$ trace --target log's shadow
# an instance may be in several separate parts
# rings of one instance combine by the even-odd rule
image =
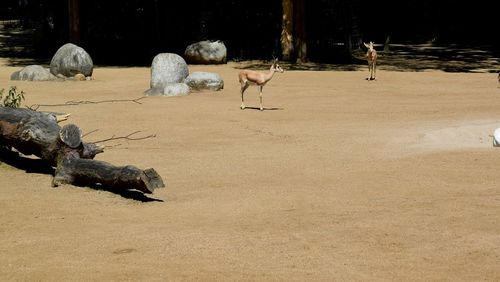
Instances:
[[[22,156],[18,153],[4,148],[0,148],[0,161],[10,166],[18,169],[23,170],[27,173],[55,175],[54,174],[56,170],[45,161],[41,159],[30,158]]]
[[[56,170],[50,164],[43,160],[23,156],[16,152],[2,148],[0,148],[0,162],[20,170],[24,170],[26,173],[43,174],[54,176]],[[85,188],[89,188],[94,190],[105,191],[118,195],[126,199],[130,199],[142,202],[164,202],[164,200],[152,198],[137,190],[119,189],[108,187],[98,184],[92,184],[74,183],[73,186]]]
[[[124,198],[142,202],[164,202],[164,200],[153,198],[152,198],[141,192],[136,190],[120,189],[104,186],[98,183],[92,184],[92,185],[80,183],[74,183],[73,185],[78,187],[87,188],[88,188],[99,191],[105,191],[110,192],[114,194],[116,194]]]
[[[284,108],[271,107],[269,108],[264,107],[263,110],[264,111],[269,111],[284,110]],[[259,110],[260,112],[260,108],[258,107],[250,107],[246,106],[244,110],[248,109],[255,110]]]

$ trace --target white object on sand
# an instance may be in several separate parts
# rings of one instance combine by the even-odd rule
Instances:
[[[500,147],[500,128],[496,128],[498,129],[495,129],[493,136],[493,146],[496,147]]]

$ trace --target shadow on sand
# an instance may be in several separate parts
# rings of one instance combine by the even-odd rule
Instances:
[[[453,44],[447,45],[423,44],[391,44],[388,51],[382,52],[383,46],[375,46],[378,53],[377,69],[406,72],[417,71],[440,70],[446,72],[494,73],[500,71],[500,52],[494,46],[465,46]],[[354,53],[350,63],[340,64],[330,64],[309,62],[305,63],[300,63],[280,62],[280,64],[285,70],[298,71],[355,71],[364,70],[368,71],[367,64],[364,55],[364,51],[359,50]],[[273,61],[243,61],[235,68],[240,69],[268,69]]]
[[[274,107],[268,108],[264,107],[263,110],[264,111],[271,111],[284,110],[284,108],[280,108]],[[246,106],[244,110],[250,109],[251,110],[256,110],[260,111],[260,108],[258,107],[250,107]]]
[[[4,149],[0,149],[0,162],[4,163],[12,167],[25,171],[29,174],[38,174],[55,175],[55,169],[49,164],[42,159],[32,158],[22,156],[16,152]],[[118,195],[124,198],[144,202],[163,202],[163,200],[152,198],[147,196],[141,192],[134,190],[127,190],[125,189],[121,190],[104,186],[97,184],[92,185],[76,183],[74,186],[88,188],[103,191],[107,191]]]

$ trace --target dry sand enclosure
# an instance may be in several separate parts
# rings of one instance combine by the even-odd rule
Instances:
[[[88,142],[138,131],[145,135],[156,134],[155,138],[139,141],[118,140],[106,143],[109,147],[96,158],[118,165],[132,164],[142,168],[154,167],[168,186],[147,197],[74,186],[50,187],[52,176],[39,162],[0,163],[0,281],[132,280],[153,281],[195,280],[306,281],[436,280],[443,281],[500,280],[500,149],[491,147],[494,128],[500,127],[500,89],[496,73],[401,72],[378,69],[376,81],[366,81],[367,71],[287,71],[274,77],[264,89],[264,107],[274,110],[241,110],[237,74],[243,63],[231,63],[223,66],[190,66],[190,71],[210,71],[219,73],[225,81],[225,89],[219,92],[201,92],[182,97],[147,97],[139,104],[130,102],[91,104],[40,109],[72,114],[68,122],[77,124],[86,133],[97,130],[83,138]],[[149,86],[150,68],[126,68],[96,67],[92,82],[14,82],[27,93],[24,105],[139,98]],[[0,69],[0,88],[7,88],[15,83],[7,79],[17,68],[3,65]],[[258,107],[258,89],[253,87],[246,91],[247,107]]]

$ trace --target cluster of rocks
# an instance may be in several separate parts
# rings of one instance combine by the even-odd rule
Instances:
[[[227,50],[223,42],[217,41],[202,41],[197,43],[192,44],[187,47],[184,55],[185,59],[176,54],[170,53],[162,53],[157,55],[153,60],[151,67],[151,78],[150,89],[145,92],[146,95],[155,96],[180,96],[187,95],[192,91],[198,91],[205,90],[218,91],[224,88],[224,82],[218,73],[204,72],[194,72],[190,74],[186,60],[190,63],[195,64],[222,64],[227,62]]]
[[[11,80],[49,81],[52,80],[91,80],[93,69],[93,62],[89,54],[82,48],[74,44],[68,43],[59,48],[51,60],[49,69],[39,65],[29,65],[18,71],[12,73]]]
[[[224,81],[217,73],[203,72],[194,72],[190,74],[188,68],[186,61],[192,64],[225,64],[227,61],[227,50],[223,42],[219,41],[202,41],[190,45],[185,49],[184,58],[176,54],[170,53],[162,53],[157,55],[153,60],[151,67],[151,78],[150,89],[145,92],[146,95],[156,96],[178,96],[187,95],[192,91],[198,91],[205,90],[218,91],[224,88]],[[49,69],[39,65],[31,65],[13,73],[10,80],[50,81],[51,80],[91,80],[93,69],[93,62],[89,54],[82,47],[69,43],[60,47],[52,58]]]
[[[153,96],[179,96],[188,95],[192,90],[196,91],[203,90],[210,90],[217,91],[223,89],[224,83],[221,77],[217,73],[201,72],[194,72],[189,74],[188,66],[185,60],[179,55],[171,53],[160,53],[153,60],[151,68],[151,78],[150,89],[145,92],[146,95]]]

